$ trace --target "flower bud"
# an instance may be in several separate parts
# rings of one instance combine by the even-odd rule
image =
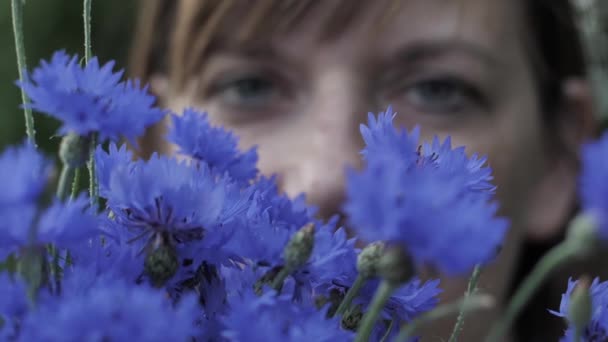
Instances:
[[[582,332],[590,322],[592,317],[592,299],[589,291],[590,281],[586,276],[578,281],[578,283],[573,291],[569,302],[568,311],[568,319],[570,323],[577,331]]]
[[[151,247],[144,261],[144,271],[149,276],[151,281],[154,286],[161,286],[177,272],[179,266],[179,262],[177,254],[174,248],[168,242],[168,241],[159,235]]]
[[[62,138],[59,149],[59,156],[62,163],[74,169],[79,168],[85,165],[88,159],[90,139],[71,133]]]
[[[579,245],[578,249],[580,253],[585,253],[593,250],[593,248],[597,245],[599,240],[598,235],[598,226],[597,219],[592,214],[584,213],[575,217],[569,225],[567,233],[567,242]]]
[[[377,266],[378,275],[385,280],[394,284],[402,284],[409,280],[414,274],[414,268],[410,258],[402,248],[396,246],[392,246],[385,249],[385,252],[380,259]]]
[[[367,245],[361,252],[358,256],[357,261],[357,269],[360,274],[366,278],[376,277],[378,274],[378,264],[385,250],[385,243],[380,241]]]
[[[304,265],[310,257],[314,246],[314,235],[315,231],[313,223],[308,223],[298,231],[294,235],[288,243],[284,251],[285,267],[290,270],[296,269]]]

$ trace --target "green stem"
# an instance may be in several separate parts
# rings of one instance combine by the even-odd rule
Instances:
[[[274,279],[271,286],[275,290],[280,293],[285,279],[290,275],[291,271],[286,267],[283,267],[279,272]]]
[[[552,248],[548,253],[544,255],[531,272],[525,279],[512,298],[503,316],[492,328],[486,340],[488,342],[500,341],[511,326],[516,317],[545,278],[559,265],[563,262],[576,255],[579,251],[582,245],[565,240],[565,241]]]
[[[12,8],[12,20],[14,37],[18,71],[19,78],[20,82],[25,82],[25,77],[24,73],[27,69],[25,50],[23,28],[23,12],[24,0],[11,0]],[[29,99],[22,87],[21,89],[21,95],[24,108],[25,123],[26,127],[26,132],[29,142],[36,146],[35,135],[34,120],[31,108],[29,108]]]
[[[58,199],[62,200],[66,198],[71,182],[71,178],[73,169],[67,165],[65,163],[62,167],[58,183],[56,195]]]
[[[344,298],[336,311],[335,315],[342,315],[350,306],[353,300],[367,280],[367,278],[360,273],[359,273],[356,279],[352,285],[347,292]]]
[[[470,278],[465,295],[465,301],[475,292],[481,269],[480,265],[476,265]],[[448,342],[456,342],[464,324],[465,312],[463,309],[459,313],[457,320]],[[463,304],[462,309],[466,308]]]
[[[71,198],[75,198],[78,195],[80,183],[81,169],[82,168],[76,168],[74,171],[74,176],[72,184],[71,194]]]
[[[426,313],[421,315],[402,328],[399,334],[395,340],[395,342],[404,342],[408,340],[416,330],[419,327],[425,323],[455,314],[457,312],[469,312],[483,308],[489,308],[494,305],[494,301],[492,297],[488,295],[474,295],[462,298],[458,301],[440,306]]]
[[[89,62],[92,57],[91,34],[91,10],[92,0],[84,0],[83,7],[84,31],[84,38],[85,60],[85,64]]]
[[[91,206],[94,210],[98,210],[98,205],[99,199],[97,178],[96,174],[95,151],[97,143],[97,138],[95,133],[92,133],[90,140],[90,152],[88,164],[89,178],[89,193]]]
[[[367,312],[365,314],[357,332],[355,342],[368,342],[374,326],[381,312],[391,295],[398,285],[388,281],[383,280],[377,290]]]

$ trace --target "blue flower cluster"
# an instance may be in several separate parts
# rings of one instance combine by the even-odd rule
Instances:
[[[31,80],[20,84],[32,99],[32,108],[63,121],[60,132],[84,136],[94,133],[111,143],[96,146],[95,157],[99,194],[103,199],[101,213],[89,207],[87,196],[77,196],[69,200],[49,199],[45,191],[53,172],[50,163],[28,144],[8,149],[0,156],[0,226],[0,290],[7,295],[0,299],[0,337],[13,341],[239,341],[252,340],[319,341],[352,340],[362,315],[368,308],[380,279],[369,279],[345,314],[336,315],[336,309],[357,277],[357,239],[348,237],[345,229],[337,226],[337,216],[327,221],[317,218],[302,196],[292,199],[281,193],[274,178],[258,174],[256,151],[239,152],[236,136],[211,124],[205,114],[189,108],[180,115],[173,114],[168,139],[184,157],[154,155],[146,160],[138,159],[119,139],[133,140],[148,126],[160,120],[167,111],[153,107],[154,98],[135,81],[120,82],[121,73],[112,73],[112,62],[100,67],[96,59],[81,68],[75,58],[59,52],[33,72]],[[507,224],[494,216],[495,207],[487,204],[493,191],[489,169],[483,167],[484,159],[467,158],[462,149],[452,150],[448,142],[417,149],[410,137],[394,133],[389,113],[370,119],[370,129],[363,132],[368,144],[364,156],[380,178],[373,187],[365,174],[350,176],[348,210],[355,227],[375,227],[386,232],[377,236],[361,228],[361,238],[392,241],[418,241],[405,247],[421,261],[436,261],[436,256],[455,258],[451,263],[444,259],[438,263],[460,271],[490,258],[492,253],[481,249],[459,259],[443,240],[433,243],[426,229],[444,232],[457,230],[444,239],[462,239],[463,249],[484,238],[496,248]],[[438,305],[439,281],[422,281],[412,276],[390,297],[372,334],[374,341],[397,333],[400,326]],[[388,172],[381,163],[392,161],[404,164],[399,174]],[[411,183],[421,183],[427,188],[414,188],[412,193],[395,194]],[[444,228],[448,215],[469,216]],[[437,179],[443,182],[441,196],[431,184]],[[426,221],[416,211],[427,214],[442,209]],[[398,208],[401,216],[385,216]],[[459,205],[445,212],[444,206]],[[463,237],[477,235],[472,242]]]

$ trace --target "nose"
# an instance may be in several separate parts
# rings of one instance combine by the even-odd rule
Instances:
[[[302,128],[306,137],[304,152],[297,164],[298,172],[293,172],[294,177],[284,179],[285,190],[289,193],[305,192],[309,203],[319,208],[319,215],[326,218],[340,211],[344,197],[345,171],[347,166],[356,167],[360,164],[360,157],[359,152],[362,147],[362,140],[359,133],[359,125],[366,116],[367,105],[362,101],[361,90],[349,72],[338,69],[322,73],[315,85],[313,93],[302,115]]]

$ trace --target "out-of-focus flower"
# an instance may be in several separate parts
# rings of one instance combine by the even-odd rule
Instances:
[[[582,149],[582,162],[581,173],[579,179],[579,190],[582,207],[585,211],[594,216],[599,224],[599,236],[604,240],[608,240],[608,182],[606,182],[606,175],[608,175],[608,133],[605,133],[600,139],[594,142],[586,144]]]
[[[79,65],[77,56],[70,57],[63,50],[54,53],[49,62],[43,61],[24,82],[18,82],[19,86],[26,92],[32,102],[28,105],[33,109],[51,116],[61,121],[60,134],[74,133],[83,136],[96,131],[101,140],[109,139],[117,141],[122,135],[133,142],[135,138],[143,134],[145,128],[159,121],[164,115],[163,111],[154,107],[155,98],[147,92],[147,87],[141,88],[138,81],[120,82],[123,71],[113,72],[114,62],[109,62],[101,67],[96,57],[91,59],[84,68]]]
[[[299,341],[347,341],[353,339],[353,333],[340,328],[340,322],[336,319],[327,319],[325,310],[318,310],[313,306],[303,305],[295,303],[287,296],[277,296],[273,290],[258,296],[251,292],[246,293],[231,304],[231,310],[223,320],[226,327],[223,335],[231,341],[249,341],[254,336],[256,340],[265,341],[288,341],[292,342]]]
[[[226,173],[232,178],[239,182],[248,182],[257,176],[257,163],[258,157],[255,147],[241,154],[238,148],[238,138],[231,132],[226,130],[222,127],[213,127],[210,122],[206,113],[200,113],[192,109],[185,109],[182,115],[172,115],[173,125],[168,135],[168,140],[176,144],[179,148],[178,152],[205,163],[215,172],[222,174]]]
[[[599,278],[595,278],[592,283],[589,289],[592,303],[591,318],[591,322],[582,330],[581,342],[607,341],[608,337],[608,282],[600,282]],[[579,281],[569,279],[566,292],[562,296],[559,311],[548,310],[554,315],[565,318],[568,317],[568,312],[571,300],[571,296]],[[563,338],[559,341],[566,342],[575,342],[575,328],[571,324],[566,331]]]
[[[121,282],[98,282],[86,291],[65,293],[60,297],[49,298],[41,303],[23,319],[19,341],[125,341],[129,340],[144,341],[186,341],[197,334],[195,322],[200,313],[195,297],[183,297],[177,308],[173,308],[171,302],[159,291],[144,287],[137,287]]]
[[[362,126],[362,132],[368,145],[363,151],[367,164],[362,172],[351,171],[347,176],[347,200],[345,209],[354,228],[362,239],[368,241],[382,241],[400,246],[410,253],[416,263],[421,264],[430,263],[451,274],[462,274],[471,270],[476,264],[485,263],[493,259],[502,241],[508,225],[506,220],[496,216],[497,205],[489,201],[494,190],[490,183],[491,171],[481,165],[485,159],[475,156],[467,158],[462,148],[452,149],[449,139],[442,143],[437,139],[430,145],[423,145],[418,149],[418,131],[409,133],[392,128],[392,118],[388,113],[381,113],[377,120],[370,114],[368,127]]]

